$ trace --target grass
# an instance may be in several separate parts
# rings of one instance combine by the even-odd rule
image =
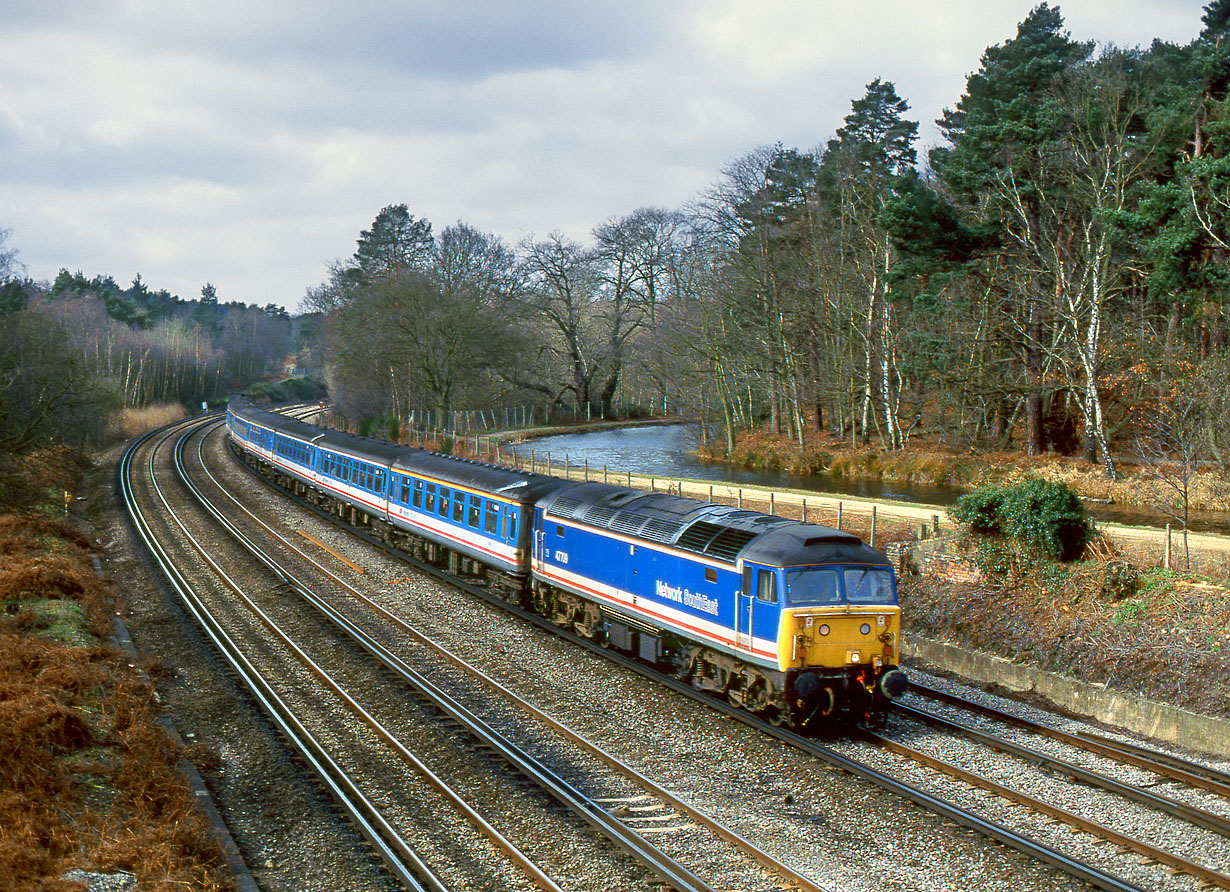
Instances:
[[[120,604],[116,588],[93,573],[88,539],[63,521],[47,516],[54,511],[45,505],[22,516],[0,516],[0,888],[12,892],[82,888],[57,879],[71,869],[136,874],[140,890],[200,889],[208,891],[234,888],[210,826],[197,808],[195,799],[176,766],[179,755],[157,720],[154,690],[107,641],[111,620]]]
[[[187,416],[182,404],[160,404],[139,408],[126,408],[121,411],[115,423],[115,435],[124,440],[131,439],[157,427],[179,420]]]

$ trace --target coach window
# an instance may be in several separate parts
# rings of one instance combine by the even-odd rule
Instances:
[[[454,500],[452,518],[454,522],[459,523],[463,522],[465,514],[465,494],[458,492]]]
[[[517,515],[510,509],[505,516],[505,521],[504,538],[509,541],[515,540],[517,528]]]
[[[471,496],[468,517],[468,525],[475,529],[479,529],[481,518],[481,508],[480,504],[481,500],[475,496]]]
[[[377,492],[384,493],[385,491],[385,471],[381,470],[376,472],[376,488]]]
[[[492,535],[497,535],[499,526],[499,506],[497,503],[488,501],[486,509],[484,528],[485,532]]]
[[[414,500],[413,504],[415,508],[423,508],[423,480],[414,480]]]
[[[410,504],[410,482],[405,476],[398,478],[400,479],[399,490],[399,501],[403,504]]]
[[[758,570],[757,587],[756,595],[757,599],[769,603],[777,603],[777,595],[774,576],[772,572],[764,569]]]
[[[435,513],[436,489],[436,484],[426,484],[426,490],[424,510],[429,513]]]

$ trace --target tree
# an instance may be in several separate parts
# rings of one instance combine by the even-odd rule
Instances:
[[[20,273],[22,269],[21,265],[17,260],[17,250],[8,246],[8,241],[11,236],[11,230],[4,228],[0,228],[0,284],[8,281]]]
[[[899,182],[908,182],[916,159],[914,146],[918,124],[903,117],[909,105],[897,95],[893,83],[874,80],[863,97],[854,101],[843,126],[829,143],[820,167],[818,191],[822,204],[843,221],[842,253],[864,298],[865,314],[862,321],[863,357],[862,405],[861,428],[865,439],[869,435],[874,396],[878,396],[885,427],[885,446],[897,450],[905,444],[899,423],[901,379],[897,370],[890,290],[897,258],[893,240],[880,219]]]
[[[592,257],[581,245],[568,239],[562,233],[554,232],[546,239],[538,242],[529,237],[521,243],[519,277],[524,284],[517,301],[554,335],[541,347],[563,380],[557,390],[541,382],[522,379],[516,383],[556,398],[562,392],[572,392],[577,407],[592,403],[594,383],[606,358],[600,340],[594,337],[591,312],[598,281]]]
[[[965,95],[937,121],[949,144],[930,151],[929,162],[953,202],[971,221],[967,226],[996,234],[985,243],[979,272],[1003,312],[997,329],[1005,340],[1006,355],[1023,359],[1018,373],[1024,406],[1026,451],[1033,455],[1045,450],[1043,417],[1048,396],[1043,354],[1050,339],[1046,330],[1047,282],[1021,250],[1042,218],[1032,178],[1053,130],[1055,104],[1043,101],[1063,73],[1092,53],[1092,43],[1075,43],[1064,30],[1059,10],[1042,3],[1019,24],[1015,38],[985,50],[980,69],[968,79]]]
[[[1188,532],[1192,483],[1199,469],[1203,448],[1208,442],[1208,422],[1203,413],[1203,406],[1191,381],[1180,381],[1159,404],[1145,431],[1138,435],[1135,441],[1135,450],[1148,474],[1157,482],[1159,491],[1154,505],[1179,523],[1183,532],[1185,566],[1190,567]]]
[[[395,279],[409,271],[429,267],[434,254],[434,242],[429,221],[416,219],[409,212],[406,204],[388,205],[380,211],[370,229],[361,231],[353,262],[365,280]]]

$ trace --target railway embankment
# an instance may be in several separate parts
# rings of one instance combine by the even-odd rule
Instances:
[[[933,670],[938,669],[970,682],[1019,696],[1035,697],[1074,715],[1090,718],[1113,727],[1224,758],[1230,758],[1230,720],[1194,712],[1126,692],[1111,689],[1105,684],[1093,683],[986,652],[916,634],[903,637],[903,650],[911,664]]]
[[[37,477],[48,486],[28,493],[47,501],[27,503],[23,510],[0,516],[0,706],[0,888],[7,890],[101,887],[116,889],[188,887],[211,890],[234,889],[215,836],[177,764],[185,751],[177,748],[159,723],[160,708],[151,682],[137,670],[132,659],[112,644],[112,618],[123,609],[127,589],[97,572],[95,528],[88,522],[110,511],[109,468],[97,466],[82,483],[85,465],[79,456],[64,452],[37,456]],[[89,494],[82,503],[64,492]]]

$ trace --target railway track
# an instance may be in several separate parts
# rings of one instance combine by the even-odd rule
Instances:
[[[417,763],[410,747],[399,743],[390,729],[344,693],[353,681],[332,678],[343,659],[336,644],[313,656],[292,642],[297,636],[319,642],[322,633],[305,628],[312,624],[285,616],[287,602],[303,602],[348,636],[351,650],[359,648],[395,676],[399,694],[375,698],[399,702],[398,711],[406,712],[405,686],[413,689],[417,711],[437,716],[436,727],[419,746],[439,750],[445,737],[465,738],[451,748],[465,754],[456,770],[462,774],[495,764],[506,773],[510,765],[538,791],[546,791],[575,817],[641,865],[650,882],[681,890],[712,891],[711,887],[647,840],[659,829],[678,833],[697,828],[737,846],[740,840],[673,795],[624,766],[621,784],[604,783],[605,797],[589,797],[523,751],[378,642],[333,607],[298,571],[292,571],[228,517],[234,508],[209,507],[213,523],[225,528],[263,566],[264,580],[237,566],[242,563],[231,557],[212,557],[217,546],[197,540],[194,549],[216,578],[224,580],[232,598],[244,603],[243,612],[258,618],[268,637],[293,654],[301,674],[310,673],[351,715],[363,720],[404,762],[414,765],[420,776],[436,772]],[[441,879],[421,879],[430,874],[424,858],[418,857],[388,819],[373,818],[388,812],[387,794],[368,792],[365,805],[347,808],[356,824],[372,827],[366,833],[401,881],[411,888],[445,888]],[[221,601],[206,606],[207,597],[192,593],[186,596],[202,623],[215,630],[211,636],[226,652],[243,649],[231,643],[240,636],[220,628],[231,621],[217,618],[227,610]],[[260,699],[271,702],[274,715],[293,715],[280,721],[289,736],[305,737],[303,713],[311,711],[312,703],[287,704],[293,696],[273,697],[267,693]],[[285,662],[274,663],[261,646],[261,657],[232,656],[232,664],[256,690],[267,691],[275,686],[254,664],[265,659],[289,675]],[[793,887],[812,891],[820,888],[760,852],[767,888],[781,888],[782,878]],[[549,875],[515,854],[516,845],[507,841],[493,843],[517,863],[518,869],[539,889],[559,888]],[[174,453],[180,481],[191,490],[202,505],[212,500],[191,482],[183,457],[188,434],[177,438]],[[339,769],[330,765],[320,775],[340,802],[348,800],[347,792],[362,786],[358,780],[336,782]],[[498,789],[500,796],[524,796],[507,783],[489,779],[456,782],[479,791]],[[494,839],[474,810],[450,798],[454,808]],[[329,748],[318,741],[315,748],[306,743],[305,752],[315,752],[317,762],[324,762]],[[160,538],[146,519],[147,511],[137,508],[155,549]],[[153,464],[159,450],[154,446],[149,452],[150,487],[158,486]],[[159,500],[166,514],[175,511],[165,493]],[[171,577],[186,575],[172,567],[179,561],[166,557]],[[583,738],[575,734],[567,738],[574,746],[587,746]],[[745,858],[754,858],[756,850],[744,841]],[[505,809],[532,813],[523,803]],[[188,523],[180,521],[181,535],[188,539]],[[125,464],[124,479],[132,480],[131,464]],[[590,756],[599,756],[601,749],[588,744]],[[568,735],[561,724],[553,729],[554,734]],[[617,760],[606,760],[608,767],[618,766]],[[307,557],[292,545],[300,560]],[[193,587],[184,582],[182,587],[190,593]],[[604,882],[600,888],[619,888]],[[333,763],[345,761],[335,754]],[[357,672],[371,674],[371,668]]]
[[[205,459],[198,454],[199,464],[235,507],[274,540],[295,553],[318,573],[353,598],[364,615],[380,614],[403,635],[426,648],[546,728],[631,783],[634,791],[584,802],[583,811],[589,815],[595,802],[611,803],[623,824],[644,824],[678,817],[699,827],[742,852],[778,878],[805,892],[820,892],[822,888],[781,861],[574,730],[386,608],[336,574],[242,504],[205,468]],[[433,705],[446,711],[454,721],[467,726],[480,721],[460,704],[438,689],[332,604],[308,590],[307,585],[294,578],[292,587],[329,621],[417,691],[435,691]],[[527,759],[510,744],[495,746],[491,742],[501,736],[492,731],[482,744],[510,761]],[[613,827],[606,809],[593,822],[598,826]],[[622,839],[627,835],[627,830],[611,830]],[[636,834],[632,832],[629,845],[639,844]],[[220,512],[219,519],[229,525]]]
[[[166,534],[157,530],[150,510],[159,508],[173,518],[175,513],[164,500],[153,465],[161,443],[191,425],[191,421],[152,432],[132,443],[122,456],[117,473],[123,502],[142,542],[170,585],[211,642],[264,711],[381,858],[391,873],[412,890],[446,890],[446,886],[423,864],[409,844],[387,822],[371,798],[364,794],[354,779],[335,760],[248,659],[239,645],[212,616],[196,586],[185,574],[165,542]],[[142,449],[148,450],[147,481],[150,498],[142,499],[138,494],[136,459]]]
[[[564,636],[581,646],[592,649],[642,674],[651,674],[656,680],[689,697],[696,697],[721,710],[823,760],[828,764],[855,775],[945,818],[974,830],[1016,850],[1053,866],[1084,883],[1103,889],[1135,889],[1141,887],[1117,876],[1108,870],[1092,866],[1079,858],[1066,855],[1057,848],[1038,843],[1027,835],[981,817],[972,811],[955,806],[916,787],[911,787],[836,750],[760,722],[745,714],[696,693],[686,686],[652,673],[639,664],[597,647],[590,642],[564,632]],[[1159,848],[1148,852],[1149,857],[1178,869],[1189,868],[1191,875],[1207,883],[1218,884],[1219,874],[1170,856]],[[398,559],[419,567],[425,572],[448,579],[434,567],[417,564],[398,551]],[[449,578],[451,584],[459,585],[480,597],[489,597],[483,589]],[[518,614],[529,621],[559,634],[558,630],[531,614]],[[365,537],[376,548],[385,548],[378,540]],[[965,782],[987,789],[987,785],[967,778]],[[1109,836],[1117,844],[1122,844],[1123,838]],[[492,599],[502,607],[509,607],[503,601]]]

